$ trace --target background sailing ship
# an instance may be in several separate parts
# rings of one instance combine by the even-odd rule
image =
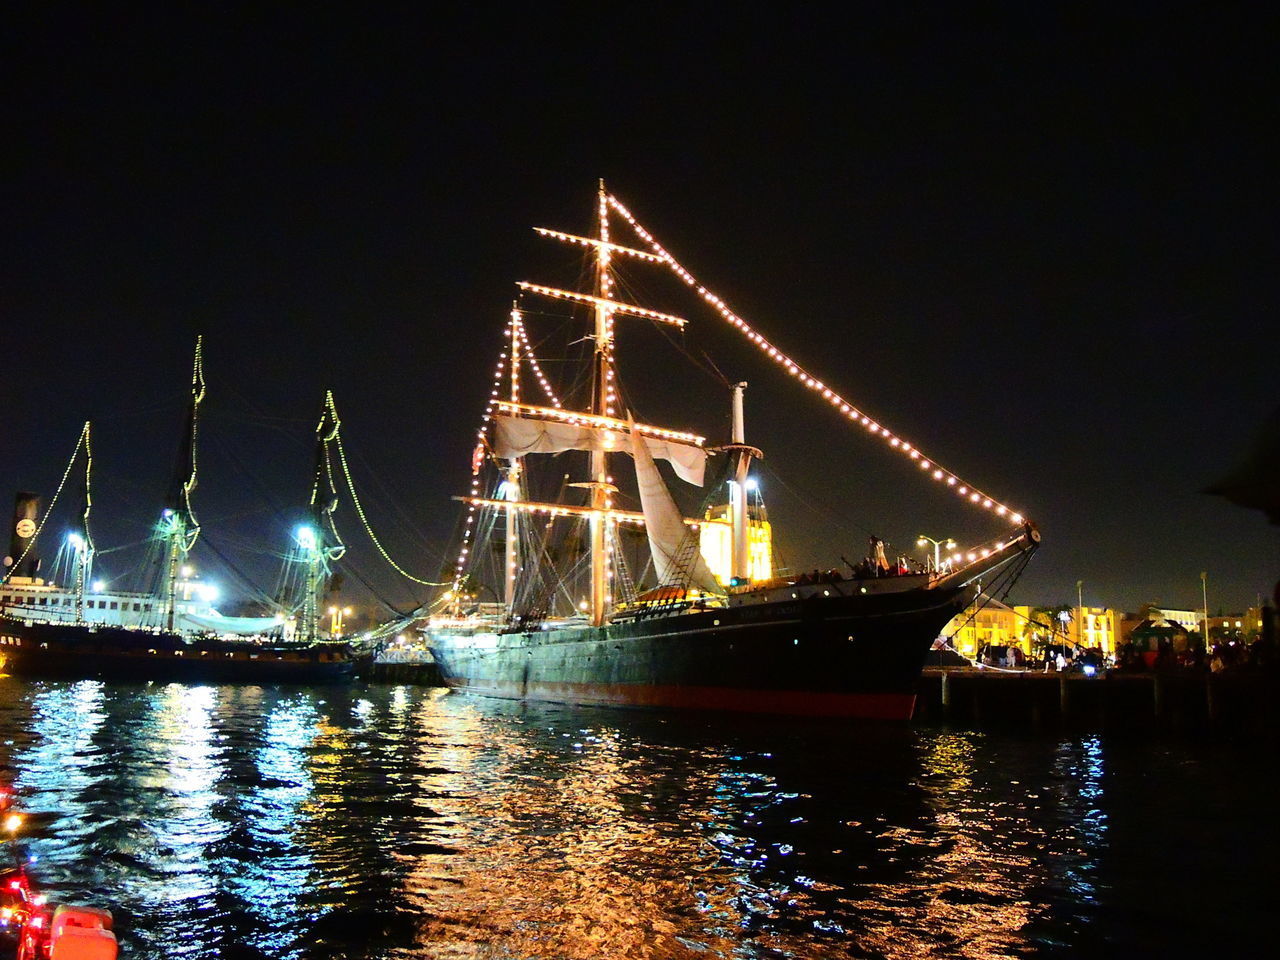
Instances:
[[[589,346],[585,370],[561,395],[534,352],[540,337],[526,326],[527,309],[513,308],[473,458],[473,480],[454,580],[426,627],[429,644],[450,686],[496,696],[594,703],[885,717],[909,717],[926,651],[944,624],[973,598],[976,584],[1006,591],[1040,541],[1034,527],[1018,512],[960,478],[818,380],[730,309],[671,255],[602,184],[597,199],[595,237],[537,227],[539,235],[588,250],[593,288],[587,293],[530,282],[517,284],[528,298],[588,312],[591,324],[572,339]],[[854,427],[880,440],[930,479],[999,522],[1006,532],[992,541],[926,569],[906,566],[873,549],[864,563],[803,576],[774,576],[772,531],[762,501],[750,494],[752,464],[764,455],[746,442],[742,382],[732,388],[732,428],[728,442],[708,447],[705,436],[641,420],[641,394],[625,390],[615,328],[620,323],[648,322],[663,330],[682,330],[686,319],[623,299],[633,284],[617,267],[631,261],[668,268],[725,321]],[[659,459],[681,480],[699,487],[713,476],[699,509],[689,517],[676,503],[658,470]],[[551,456],[580,460],[553,464],[553,495],[536,477],[534,461]],[[641,248],[616,243],[611,228],[625,221]],[[542,391],[541,403],[530,403],[521,378],[527,368]],[[635,485],[623,490],[619,462],[625,456],[635,464]],[[663,376],[663,390],[676,401],[686,395],[674,377]],[[648,549],[644,559],[627,531],[643,529]]]
[[[0,583],[0,656],[10,672],[65,676],[119,676],[134,679],[166,679],[324,682],[351,678],[361,655],[341,638],[324,635],[321,602],[335,561],[346,551],[331,516],[338,502],[329,446],[337,441],[339,423],[331,394],[327,396],[316,434],[315,470],[309,507],[310,521],[296,527],[277,613],[263,617],[222,615],[213,605],[217,593],[195,576],[187,560],[202,530],[192,502],[197,482],[197,437],[205,388],[201,340],[197,340],[185,427],[171,484],[152,540],[159,553],[153,589],[144,591],[113,591],[93,579],[96,548],[90,528],[93,459],[90,423],[84,424],[62,482],[42,517],[34,495],[18,495],[7,569]],[[76,464],[83,460],[77,524],[58,553],[68,586],[39,577],[39,540]]]

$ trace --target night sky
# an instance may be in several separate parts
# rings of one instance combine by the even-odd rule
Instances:
[[[1276,404],[1276,79],[1270,27],[1232,8],[1176,5],[1155,15],[1061,6],[1056,12],[903,10],[896,3],[823,16],[739,7],[670,17],[633,5],[602,14],[600,5],[382,14],[370,6],[274,12],[218,4],[198,13],[11,10],[4,34],[0,497],[22,488],[52,494],[84,420],[95,422],[95,525],[102,573],[123,578],[162,503],[178,440],[195,334],[203,333],[208,387],[197,509],[209,540],[267,589],[311,487],[312,434],[326,388],[334,390],[357,483],[373,523],[400,564],[430,580],[451,564],[472,446],[518,280],[572,281],[582,253],[536,237],[530,226],[590,233],[598,177],[694,273],[775,344],[928,455],[1036,520],[1046,541],[1010,600],[1072,605],[1081,579],[1085,604],[1198,606],[1207,570],[1210,608],[1237,611],[1269,595],[1280,573],[1279,533],[1262,515],[1200,492],[1240,461]],[[747,380],[748,439],[767,453],[760,478],[784,559],[797,570],[858,556],[872,532],[906,553],[921,533],[973,543],[1003,529],[935,489],[880,445],[847,425],[650,266],[627,266],[629,290],[692,321],[672,360],[653,359],[668,340],[642,321],[619,321],[621,371],[640,415],[726,440],[728,395],[695,359],[710,356],[725,378]],[[355,603],[374,591],[404,608],[427,596],[381,566],[347,504],[338,519],[352,550],[346,590]],[[564,335],[566,311],[526,298],[534,337]],[[234,593],[235,579],[200,545],[195,559]]]

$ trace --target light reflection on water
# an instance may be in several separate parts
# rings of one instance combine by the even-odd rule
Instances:
[[[1019,738],[970,732],[535,707],[454,696],[414,687],[295,689],[22,682],[0,679],[0,763],[31,808],[57,816],[28,846],[42,857],[37,874],[55,897],[111,907],[131,957],[238,958],[917,957],[1107,956],[1118,950],[1213,943],[1216,927],[1188,916],[1177,899],[1164,913],[1140,857],[1159,851],[1177,817],[1149,801],[1164,788],[1204,816],[1241,812],[1240,758],[1206,746],[1106,743],[1096,738]],[[1240,859],[1274,853],[1275,830],[1267,824],[1247,852],[1200,844],[1180,865],[1248,900]]]

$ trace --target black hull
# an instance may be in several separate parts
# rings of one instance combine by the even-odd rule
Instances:
[[[869,595],[860,594],[855,582],[845,581],[839,586],[789,589],[768,600],[608,624],[510,633],[483,632],[446,624],[428,628],[428,641],[447,686],[494,697],[592,704],[909,720],[914,707],[915,688],[929,648],[947,622],[970,601],[972,590],[918,587]]]
[[[37,623],[0,619],[0,656],[3,672],[20,676],[77,679],[104,679],[134,681],[173,681],[193,683],[294,683],[307,684],[348,682],[354,677],[358,660],[346,643],[324,643],[294,646],[211,640],[187,641],[177,634],[143,632],[113,627]]]

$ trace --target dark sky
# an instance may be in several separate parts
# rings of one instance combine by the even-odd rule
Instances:
[[[472,445],[518,278],[561,281],[578,256],[533,235],[535,224],[588,233],[598,177],[689,267],[767,337],[930,456],[1036,519],[1046,543],[1012,596],[1016,602],[1074,603],[1078,579],[1089,605],[1198,605],[1207,570],[1211,608],[1239,609],[1270,593],[1280,571],[1278,531],[1257,514],[1199,492],[1237,463],[1276,404],[1276,75],[1268,25],[1231,6],[1175,5],[1156,14],[1070,7],[943,14],[888,4],[826,15],[725,7],[717,14],[583,6],[402,13],[213,6],[199,13],[12,10],[4,35],[0,490],[54,490],[82,420],[94,420],[99,546],[143,540],[168,484],[195,335],[203,332],[209,396],[197,505],[210,540],[253,575],[268,579],[310,485],[311,435],[325,389],[335,390],[357,481],[374,524],[403,566],[432,578],[449,559]],[[748,380],[748,434],[767,454],[762,480],[785,558],[799,569],[858,554],[872,531],[906,551],[921,532],[971,543],[1001,531],[925,483],[738,342],[721,320],[635,266],[635,289],[691,319],[685,352],[711,354],[726,377]],[[661,339],[642,325],[623,328],[618,350],[658,387],[645,416],[689,392],[669,419],[712,436],[723,429],[727,399],[692,361],[644,366]],[[355,574],[400,604],[416,595],[381,567],[347,506],[341,511]],[[119,575],[141,552],[127,548],[100,557],[99,568]]]

